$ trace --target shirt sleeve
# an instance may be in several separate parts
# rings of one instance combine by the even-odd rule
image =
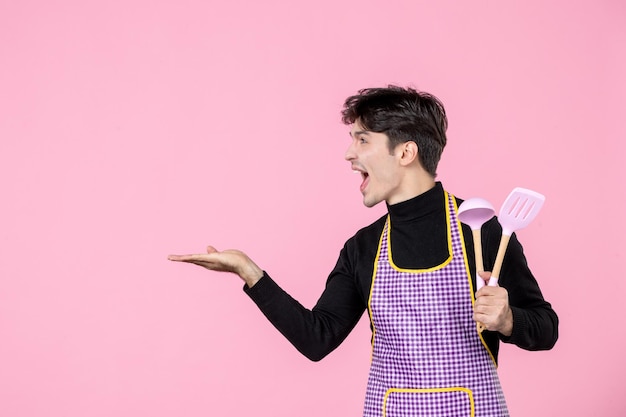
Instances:
[[[307,309],[280,287],[267,273],[252,287],[244,286],[244,290],[278,331],[282,334],[293,344],[296,349],[312,361],[319,361],[335,349],[349,334],[361,317],[365,309],[365,305],[357,290],[354,278],[350,271],[350,263],[347,258],[345,246],[341,253],[336,266],[329,276],[324,290],[315,306],[311,309]]]

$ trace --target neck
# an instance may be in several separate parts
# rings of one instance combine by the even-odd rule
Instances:
[[[432,189],[436,183],[434,178],[425,172],[418,173],[414,173],[406,177],[406,185],[402,194],[396,196],[393,201],[389,200],[386,204],[391,205],[403,202],[416,197]]]
[[[444,196],[444,191],[442,183],[436,182],[433,188],[411,199],[392,205],[387,204],[387,209],[393,223],[397,224],[407,221],[412,221],[418,218],[430,215],[441,210]]]
[[[434,179],[429,174],[428,179],[424,181],[419,183],[414,189],[414,193],[415,193],[411,198],[415,197],[424,193],[430,190],[434,187],[436,183]]]

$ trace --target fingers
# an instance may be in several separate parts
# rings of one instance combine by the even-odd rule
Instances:
[[[263,277],[263,272],[246,254],[238,250],[231,249],[219,251],[212,246],[207,246],[206,253],[202,254],[174,255],[169,255],[168,259],[172,261],[191,263],[213,271],[228,272],[234,273],[244,280],[250,288]]]
[[[477,282],[477,289],[479,290],[485,286],[493,286],[497,285],[497,281],[493,280],[493,282],[490,281],[492,274],[490,271],[478,271]]]
[[[495,321],[493,312],[488,309],[479,307],[474,310],[473,318],[476,323],[477,321],[479,332],[485,330],[490,330],[494,329]]]
[[[169,254],[168,259],[172,261],[185,262],[200,261],[205,260],[206,254],[189,254],[187,255],[170,255]]]
[[[485,286],[480,289],[480,290],[476,292],[476,298],[478,298],[482,296],[503,297],[507,297],[508,300],[508,293],[506,289],[502,287],[496,286]]]
[[[218,271],[235,272],[241,270],[241,265],[248,259],[242,252],[235,250],[227,250],[219,252],[213,247],[208,245],[206,253],[179,255],[169,255],[168,259],[172,261],[190,263],[198,265],[210,270]]]
[[[485,286],[479,290],[476,294],[476,306],[491,306],[498,307],[506,305],[508,306],[508,292],[504,287]]]
[[[219,253],[219,251],[214,247],[210,245],[206,247],[206,254],[198,254],[176,255],[172,254],[168,256],[168,260],[172,261],[183,262],[207,261],[207,257],[205,256],[215,253]]]
[[[487,281],[491,276],[491,271],[478,271],[479,276],[483,278],[483,279]]]
[[[204,267],[208,269],[215,270],[219,269],[219,263],[209,254],[189,254],[185,255],[169,255],[168,258],[171,261],[189,263],[195,264]]]
[[[489,280],[491,276],[491,272],[489,271],[477,271],[478,275],[476,278],[476,292],[477,292],[485,286],[489,285]]]
[[[474,320],[485,325],[486,329],[503,332],[503,331],[510,332],[512,324],[512,318],[508,301],[508,293],[506,289],[501,287],[491,287],[487,286],[482,288],[476,294],[476,301],[474,307]]]
[[[228,265],[226,265],[218,259],[216,259],[209,254],[191,254],[189,255],[172,255],[168,256],[168,260],[179,262],[188,263],[200,266],[209,270],[218,271],[231,271]]]
[[[496,311],[489,311],[485,313],[481,313],[477,311],[474,312],[473,318],[480,326],[478,331],[487,330],[496,331],[501,333],[506,336],[510,336],[512,334],[513,326],[513,314],[510,308]]]

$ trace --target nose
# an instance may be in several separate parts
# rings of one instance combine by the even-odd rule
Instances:
[[[345,154],[344,157],[347,161],[351,161],[355,159],[356,157],[354,146],[354,141],[352,141]]]

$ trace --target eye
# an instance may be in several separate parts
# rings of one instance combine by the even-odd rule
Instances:
[[[358,139],[359,143],[367,143],[366,139],[363,137],[359,137]]]

